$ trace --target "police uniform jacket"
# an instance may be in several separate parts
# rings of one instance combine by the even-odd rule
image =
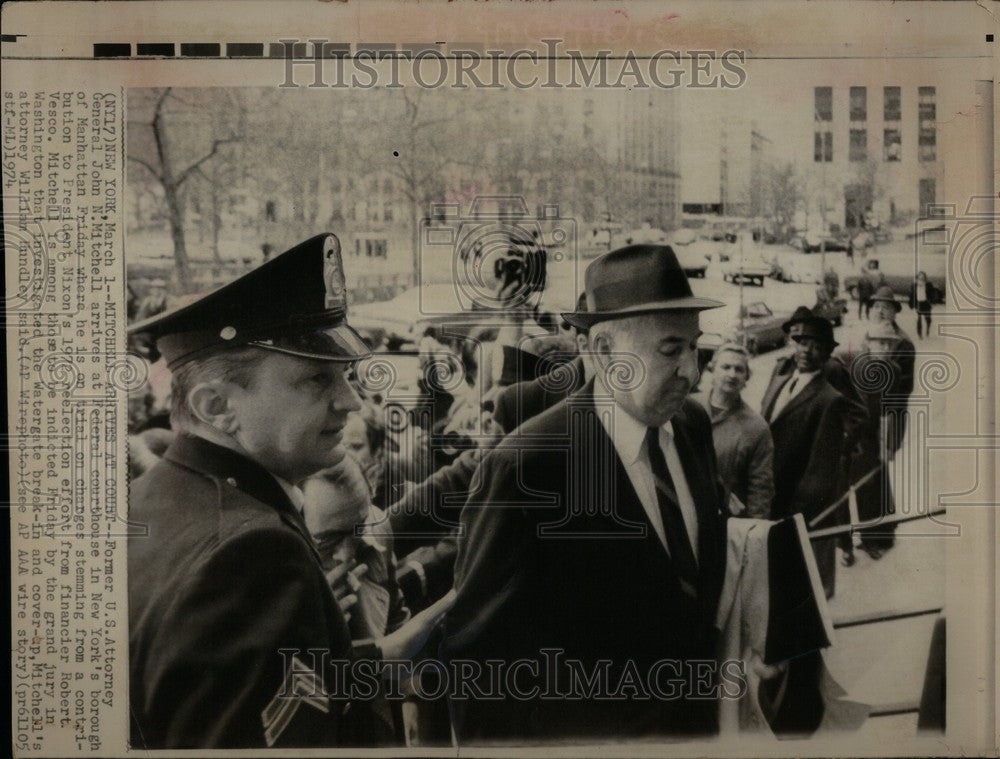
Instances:
[[[303,520],[274,476],[238,453],[193,436],[181,434],[166,452],[162,460],[131,485],[129,523],[143,531],[130,537],[128,547],[131,746],[138,749],[309,746],[329,746],[371,741],[375,738],[351,733],[362,722],[367,709],[339,698],[333,675],[334,665],[352,657],[350,633],[330,590]]]

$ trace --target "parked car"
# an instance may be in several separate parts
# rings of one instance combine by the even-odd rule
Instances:
[[[681,266],[688,277],[704,278],[709,262],[709,258],[695,248],[696,243],[691,243],[691,245],[679,245],[675,243],[672,246],[675,253]]]
[[[752,259],[747,258],[742,261],[731,262],[723,271],[723,280],[736,284],[741,281],[752,285],[763,286],[765,278],[771,276],[774,265],[759,257]]]
[[[781,281],[803,283],[820,284],[822,280],[822,273],[819,260],[800,256],[785,258],[781,265]]]
[[[743,343],[751,355],[782,347],[788,343],[788,335],[781,329],[781,325],[791,317],[791,311],[775,312],[761,300],[744,306],[742,316],[742,330],[740,326],[740,309],[720,309],[704,313],[702,331],[697,344],[700,362],[703,357],[706,362],[713,352],[724,342],[732,341]]]
[[[825,246],[825,252],[846,252],[848,248],[848,242],[838,237],[829,236],[815,238],[811,237],[804,237],[802,243],[802,250],[806,253],[814,253],[821,252]]]

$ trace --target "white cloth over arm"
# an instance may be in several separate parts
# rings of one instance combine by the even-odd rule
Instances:
[[[729,519],[727,523],[727,555],[725,576],[715,624],[720,631],[719,662],[741,661],[748,688],[739,698],[723,698],[720,707],[720,733],[724,735],[744,731],[763,731],[771,725],[770,717],[780,709],[785,698],[797,699],[802,693],[791,694],[784,692],[789,680],[787,671],[777,676],[782,679],[773,703],[765,705],[760,702],[760,679],[754,664],[774,665],[814,653],[833,644],[833,625],[802,516],[798,514],[780,522],[756,519]],[[857,726],[867,715],[867,706],[837,700],[845,693],[832,679],[820,662],[814,689],[818,690],[816,722],[822,721],[822,726]]]

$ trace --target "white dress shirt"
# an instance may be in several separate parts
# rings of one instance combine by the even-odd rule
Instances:
[[[616,404],[611,407],[614,414],[599,413],[603,425],[612,441],[651,524],[661,543],[668,552],[666,538],[653,476],[645,443],[646,427]],[[672,422],[668,422],[659,429],[659,442],[676,491],[680,508],[696,560],[698,556],[698,528],[696,507],[676,448]]]
[[[819,370],[811,372],[800,372],[796,369],[792,374],[790,379],[783,385],[777,396],[770,418],[772,419],[776,418],[783,408],[796,396],[819,374]]]

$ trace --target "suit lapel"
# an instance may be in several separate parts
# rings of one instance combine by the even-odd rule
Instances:
[[[766,420],[770,420],[771,414],[778,395],[781,389],[792,373],[788,370],[789,366],[786,359],[782,359],[777,363],[767,388],[761,402],[761,413]]]
[[[821,371],[811,379],[807,385],[785,404],[774,419],[780,419],[792,410],[812,399],[819,391],[823,380]]]
[[[641,546],[641,557],[649,577],[661,577],[667,575],[676,583],[669,556],[651,523],[618,452],[597,414],[608,413],[611,408],[620,413],[616,406],[596,406],[593,395],[593,381],[571,396],[569,403],[583,411],[588,421],[589,440],[584,444],[595,446],[595,450],[607,450],[612,453],[613,465],[605,468],[599,476],[611,478],[598,486],[605,493],[612,494],[615,500],[611,512],[625,522],[640,525],[645,528],[645,535],[638,542]],[[618,526],[617,530],[628,529]],[[610,529],[616,528],[609,524]]]

